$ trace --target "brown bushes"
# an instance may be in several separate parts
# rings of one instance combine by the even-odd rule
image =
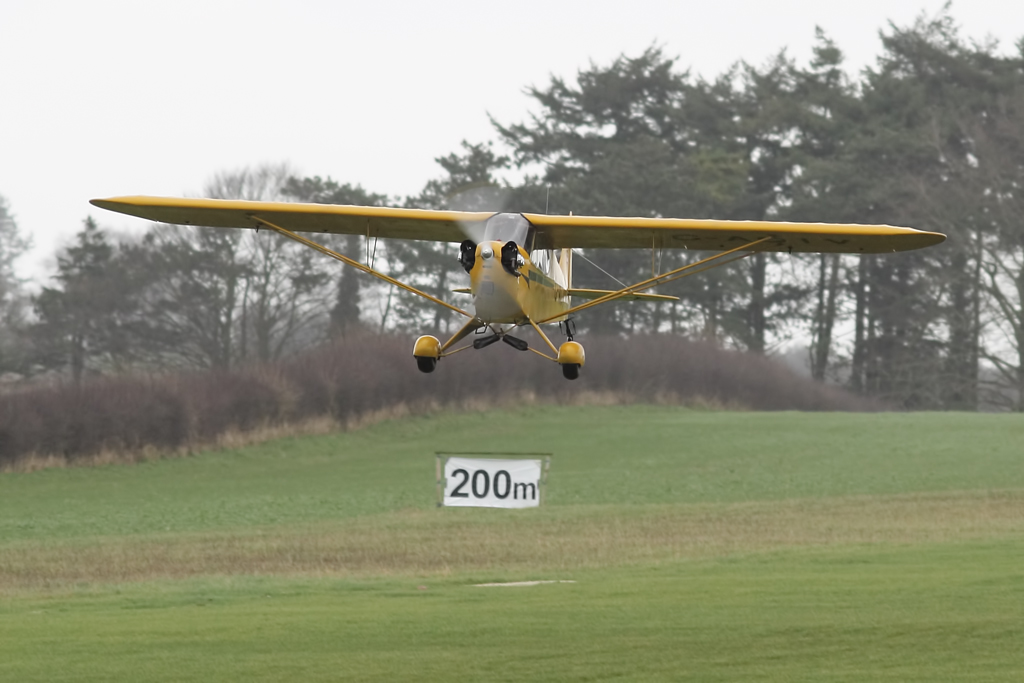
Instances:
[[[112,452],[126,456],[148,450],[168,452],[214,443],[224,435],[327,417],[345,425],[373,412],[405,410],[419,411],[474,402],[487,404],[531,400],[572,403],[597,394],[622,402],[653,401],[687,404],[696,402],[761,410],[866,410],[874,407],[861,399],[801,377],[764,357],[726,351],[670,336],[657,335],[628,338],[586,338],[588,361],[579,381],[567,382],[554,364],[499,344],[480,351],[469,350],[441,361],[436,372],[426,376],[415,370],[409,338],[386,336],[348,339],[272,366],[254,366],[231,371],[154,376],[123,376],[90,381],[79,387],[66,386],[46,387],[0,396],[0,468],[10,468],[29,456],[57,456],[57,460],[70,462]]]

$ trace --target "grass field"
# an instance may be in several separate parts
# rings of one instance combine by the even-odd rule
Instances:
[[[540,407],[511,412],[410,418],[339,435],[279,440],[255,447],[145,463],[0,475],[0,680],[10,680],[773,680],[1024,680],[1024,417],[1011,415],[735,413],[632,407]],[[545,508],[519,511],[435,508],[434,450],[541,450],[555,452]],[[575,580],[520,588],[479,588],[476,583],[526,580]]]

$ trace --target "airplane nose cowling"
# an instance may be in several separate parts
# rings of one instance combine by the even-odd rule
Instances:
[[[523,314],[518,298],[519,280],[505,271],[499,262],[498,256],[502,248],[502,243],[498,241],[491,241],[480,244],[477,252],[479,265],[475,275],[474,296],[474,305],[477,317],[482,321],[490,323],[502,323],[513,322],[521,318]]]

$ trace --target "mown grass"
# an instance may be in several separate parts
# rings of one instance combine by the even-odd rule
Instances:
[[[290,439],[181,459],[0,475],[0,680],[438,680],[1021,680],[1024,669],[1024,421],[1015,415],[731,413],[632,406],[575,408],[553,407],[404,419],[342,434]],[[545,449],[555,452],[545,508],[516,512],[435,508],[433,450]],[[474,588],[475,582],[570,578],[578,582],[522,588]]]
[[[449,577],[475,572],[560,572],[650,564],[798,548],[854,545],[939,543],[978,539],[1016,539],[1024,530],[1024,491],[992,493],[924,494],[905,496],[862,496],[806,501],[776,501],[755,503],[570,506],[557,511],[515,513],[456,510],[439,513],[410,510],[349,520],[240,530],[72,539],[59,543],[27,541],[7,543],[0,559],[0,585],[18,593],[41,588],[61,589],[83,584],[237,575],[316,576],[367,578],[385,576]]]
[[[477,588],[471,584],[492,574],[430,579],[323,580],[237,579],[137,585],[76,597],[33,598],[0,604],[0,659],[7,679],[22,681],[103,680],[305,680],[388,681],[392,680],[589,681],[709,680],[826,681],[1015,681],[1024,671],[1021,612],[1024,547],[1020,544],[980,542],[906,547],[860,547],[726,558],[573,573],[576,583],[519,588]]]

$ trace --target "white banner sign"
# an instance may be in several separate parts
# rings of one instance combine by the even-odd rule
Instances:
[[[542,461],[529,459],[476,459],[457,457],[449,457],[444,466],[445,487],[443,499],[443,506],[515,508],[539,507],[542,470]]]

